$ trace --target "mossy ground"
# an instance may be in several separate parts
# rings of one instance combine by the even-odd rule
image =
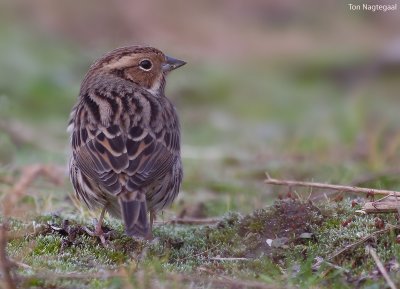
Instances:
[[[392,278],[398,282],[400,277],[395,258],[400,255],[400,245],[395,241],[399,230],[389,230],[344,252],[331,261],[330,257],[340,249],[392,224],[397,224],[397,216],[388,214],[372,215],[358,214],[350,199],[316,203],[294,199],[283,199],[276,202],[271,206],[243,216],[237,213],[229,213],[215,224],[198,226],[187,225],[159,224],[154,228],[154,241],[135,240],[124,235],[122,226],[115,220],[106,221],[105,230],[113,231],[105,248],[96,237],[91,237],[84,231],[83,226],[92,227],[88,223],[70,217],[56,216],[39,217],[34,222],[36,229],[32,231],[32,225],[15,221],[10,223],[10,236],[15,228],[18,232],[24,230],[33,233],[11,239],[6,250],[12,259],[29,266],[18,268],[15,272],[22,288],[88,288],[117,288],[122,284],[129,284],[134,288],[159,288],[157,284],[163,284],[169,288],[185,288],[189,284],[179,282],[173,286],[165,274],[184,274],[218,278],[222,276],[280,286],[347,288],[375,286],[384,286],[385,282],[378,272],[376,265],[364,248],[368,244],[375,248],[382,262],[389,268]],[[111,277],[116,272],[125,272],[125,277]],[[377,218],[383,221],[384,225],[377,228]],[[328,262],[317,265],[317,257]],[[79,275],[76,279],[65,277],[69,274]],[[59,277],[45,278],[49,273]],[[194,283],[201,287],[201,280]]]

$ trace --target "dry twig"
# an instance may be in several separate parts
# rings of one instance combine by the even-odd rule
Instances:
[[[349,270],[332,263],[320,257],[316,257],[316,263],[312,266],[312,270],[315,271],[319,270],[322,264],[324,264],[331,268],[338,270],[339,270],[346,273],[350,273],[350,271]]]
[[[53,183],[58,184],[62,183],[63,175],[58,167],[47,165],[31,165],[33,166],[28,166],[23,169],[20,179],[16,183],[6,194],[2,202],[2,206],[3,220],[1,225],[0,223],[0,268],[2,272],[5,288],[10,289],[16,288],[11,269],[12,262],[8,259],[6,249],[8,239],[7,234],[8,220],[16,206],[18,201],[26,192],[29,187],[38,176],[43,175],[50,179]]]
[[[19,195],[23,194],[38,176],[43,176],[49,179],[53,183],[57,185],[62,184],[64,177],[63,168],[58,166],[50,165],[38,164],[27,166],[22,169],[22,173],[20,178],[13,188],[13,193]]]
[[[394,284],[386,270],[379,258],[376,252],[376,250],[369,245],[368,246],[367,244],[366,249],[374,260],[378,268],[385,280],[388,286],[392,289],[397,289],[396,285]]]
[[[293,186],[313,188],[327,189],[345,192],[360,193],[374,195],[379,195],[379,194],[383,195],[400,196],[400,192],[396,191],[388,190],[382,190],[376,189],[366,188],[351,186],[337,185],[321,183],[313,182],[305,182],[289,180],[280,180],[271,178],[267,172],[266,174],[267,178],[264,182],[267,184],[286,186],[294,187]]]
[[[253,260],[253,259],[241,257],[213,257],[209,258],[209,260],[216,261],[246,261]]]
[[[364,237],[359,240],[344,247],[335,253],[330,257],[329,256],[328,260],[332,260],[338,256],[352,248],[364,243],[365,242],[369,240],[373,237],[380,234],[384,233],[393,229],[400,229],[400,227],[399,226],[395,226],[388,224],[386,228],[382,229],[383,230],[376,231]]]
[[[364,204],[362,210],[366,212],[367,213],[389,213],[398,212],[400,206],[397,201],[396,199],[389,198],[389,199],[385,201],[367,202]]]
[[[24,167],[22,171],[20,179],[16,183],[13,187],[7,194],[3,202],[3,210],[4,216],[10,216],[11,211],[16,204],[19,199],[25,194],[27,190],[32,184],[36,179],[39,176],[43,175],[56,185],[62,184],[64,177],[63,171],[60,167],[49,165],[37,164]]]
[[[19,267],[24,269],[28,269],[31,270],[32,268],[32,267],[22,262],[14,260],[9,258],[9,262],[14,266]]]
[[[170,220],[166,222],[162,222],[163,224],[167,223],[172,224],[176,224],[195,225],[208,225],[215,224],[221,221],[221,219],[219,218],[192,218],[187,217],[183,218],[177,218]]]
[[[4,281],[4,285],[6,289],[16,289],[16,286],[13,278],[12,275],[10,263],[7,257],[6,251],[7,241],[7,233],[6,235],[7,230],[6,226],[3,220],[3,224],[0,225],[0,267],[2,275]]]
[[[221,245],[222,244],[218,243],[212,246],[213,247],[208,248],[205,250],[199,253],[194,254],[192,255],[188,255],[185,257],[181,259],[179,259],[180,262],[181,260],[181,262],[190,258],[193,258],[198,257],[208,252],[209,252],[214,249]]]
[[[395,199],[396,207],[398,215],[399,218],[400,216],[400,205],[398,196],[396,195],[394,199]]]

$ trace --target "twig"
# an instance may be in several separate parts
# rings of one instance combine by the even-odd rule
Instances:
[[[346,251],[363,243],[367,241],[373,237],[380,234],[384,233],[391,230],[392,229],[400,229],[400,227],[391,225],[389,224],[386,228],[378,231],[376,231],[364,237],[359,240],[344,247],[338,251],[328,258],[328,260],[332,260]]]
[[[199,253],[193,254],[194,255],[189,255],[181,259],[178,260],[181,262],[190,258],[194,258],[202,255],[216,248],[222,244],[218,243],[209,248]]]
[[[209,259],[209,260],[216,261],[245,261],[254,260],[249,258],[231,257],[212,257],[210,258]]]
[[[164,222],[160,222],[164,224],[166,223],[173,224],[177,224],[196,225],[204,225],[215,224],[221,221],[221,219],[219,218],[192,218],[187,217],[183,218],[177,218]]]
[[[372,248],[369,244],[368,246],[367,244],[366,249],[374,260],[379,270],[386,281],[386,282],[391,289],[397,289],[396,285],[395,285],[391,279],[382,263],[377,255],[377,254],[374,248]]]
[[[379,199],[374,201],[374,203],[378,202],[382,202],[384,200],[388,201],[386,200],[391,199],[392,199],[393,196],[389,195],[386,195],[384,196]]]
[[[398,211],[400,204],[395,200],[391,201],[379,202],[366,202],[363,206],[362,210],[366,212],[367,213],[385,213],[398,212]]]
[[[399,200],[397,194],[395,197],[396,205],[398,216],[399,218],[400,216],[400,205]]]
[[[374,195],[380,194],[385,195],[400,196],[400,192],[396,191],[388,190],[382,190],[376,189],[366,188],[351,186],[337,185],[321,183],[311,182],[305,182],[289,180],[280,180],[271,178],[267,172],[266,174],[267,178],[264,182],[267,184],[286,186],[292,186],[309,187],[334,190],[347,192],[358,193],[362,193]]]
[[[42,175],[48,178],[52,182],[57,185],[62,184],[63,180],[63,173],[60,167],[49,165],[37,164],[24,167],[22,171],[20,179],[16,183],[13,187],[10,192],[8,192],[3,203],[3,211],[5,216],[9,216],[12,209],[16,204],[17,200],[21,198],[29,187],[35,181],[38,176]]]
[[[13,265],[21,268],[28,269],[32,269],[32,267],[24,263],[14,260],[10,258],[9,257],[9,262]]]
[[[18,201],[25,193],[28,188],[39,175],[43,175],[50,179],[53,183],[60,184],[63,178],[60,178],[60,171],[57,167],[48,165],[32,165],[24,168],[20,178],[12,188],[6,194],[2,201],[2,205],[3,221],[0,225],[0,269],[2,273],[6,289],[15,289],[16,287],[11,270],[12,264],[7,256],[6,248],[8,240],[7,233],[8,222],[7,221],[16,206]]]
[[[318,271],[322,264],[325,264],[330,267],[334,269],[342,271],[345,273],[350,273],[350,271],[349,270],[332,263],[323,259],[322,257],[316,257],[316,263],[311,267],[313,271]]]
[[[6,226],[3,220],[3,222],[0,226],[0,268],[3,276],[5,288],[8,289],[16,289],[16,286],[14,280],[12,276],[10,263],[7,257],[6,250],[7,243]]]
[[[57,185],[62,184],[64,177],[63,168],[58,166],[50,165],[38,164],[27,166],[23,168],[21,177],[20,178],[13,188],[13,193],[19,195],[23,194],[26,190],[38,176],[42,175],[48,178],[52,182]]]

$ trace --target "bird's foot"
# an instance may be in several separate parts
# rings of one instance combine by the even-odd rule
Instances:
[[[152,231],[150,231],[145,238],[145,240],[150,241],[152,241],[154,238]]]
[[[83,227],[83,228],[87,234],[93,237],[98,237],[100,240],[103,246],[106,247],[109,243],[109,241],[108,240],[111,234],[111,231],[105,232],[104,231],[101,225],[102,225],[101,223],[96,220],[98,219],[94,219],[94,222],[95,230],[93,231],[86,227],[87,226]]]

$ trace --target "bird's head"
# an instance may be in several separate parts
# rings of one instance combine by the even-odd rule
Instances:
[[[163,91],[165,84],[165,77],[169,72],[186,64],[186,62],[165,55],[159,50],[151,47],[141,46],[132,46],[126,47],[118,48],[108,53],[95,62],[89,70],[94,71],[113,74],[133,82],[152,93],[154,95],[158,95]]]

